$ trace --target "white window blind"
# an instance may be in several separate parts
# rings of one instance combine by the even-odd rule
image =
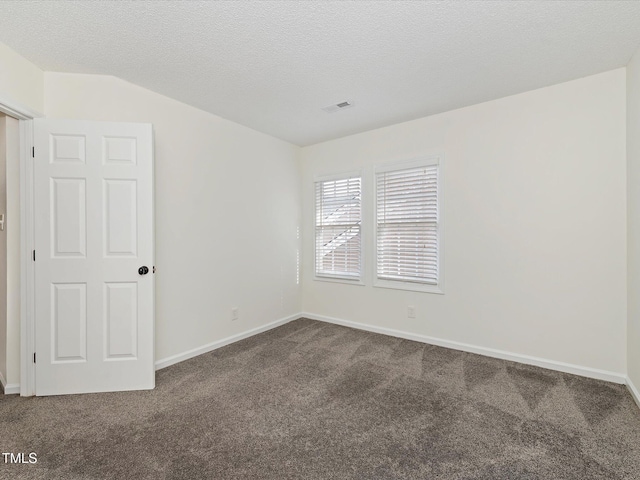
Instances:
[[[315,183],[316,203],[316,236],[315,251],[316,255],[315,270],[316,276],[330,277],[346,279],[359,280],[361,276],[361,177],[350,177],[333,180],[319,181]]]
[[[435,285],[439,285],[439,226],[438,181],[439,167],[436,163],[418,167],[376,172],[376,195],[377,279]]]

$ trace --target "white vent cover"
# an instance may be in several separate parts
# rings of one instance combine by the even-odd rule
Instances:
[[[333,113],[347,108],[354,107],[353,102],[349,101],[344,101],[339,103],[325,107],[322,108],[322,110],[328,113]]]

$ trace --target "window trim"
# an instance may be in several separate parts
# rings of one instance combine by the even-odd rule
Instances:
[[[428,293],[444,295],[444,284],[445,273],[444,262],[444,200],[443,189],[444,167],[444,155],[438,154],[416,158],[411,160],[374,165],[373,186],[373,224],[372,281],[373,287],[394,289]],[[378,224],[377,220],[378,204],[377,175],[381,173],[429,166],[438,165],[438,181],[437,185],[438,193],[438,233],[437,237],[438,245],[438,284],[434,285],[400,280],[391,280],[378,278]]]
[[[365,285],[365,268],[366,262],[365,249],[366,249],[364,241],[366,236],[365,229],[366,225],[365,216],[365,177],[362,170],[353,170],[344,172],[314,176],[313,181],[313,200],[312,204],[313,224],[313,280],[324,282],[363,286]],[[360,207],[361,211],[360,222],[360,275],[357,277],[350,277],[335,275],[317,275],[316,229],[317,209],[315,194],[316,184],[319,182],[341,180],[360,177],[361,196]]]

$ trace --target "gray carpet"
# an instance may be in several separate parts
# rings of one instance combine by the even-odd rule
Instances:
[[[0,465],[0,479],[426,479],[640,479],[640,411],[622,386],[328,324],[302,319],[158,372],[155,391],[35,398],[3,397],[0,401],[0,449],[4,452],[37,452],[39,461],[34,465]]]

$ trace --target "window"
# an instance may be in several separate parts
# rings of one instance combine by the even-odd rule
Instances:
[[[361,252],[361,176],[349,176],[336,179],[322,180],[315,183],[316,204],[315,276],[321,277],[354,281],[358,282],[361,278],[362,265]]]
[[[376,257],[377,286],[441,293],[440,248],[440,212],[439,161],[437,159],[406,164],[402,167],[392,166],[376,169]]]

